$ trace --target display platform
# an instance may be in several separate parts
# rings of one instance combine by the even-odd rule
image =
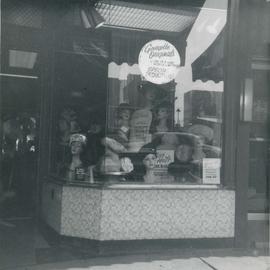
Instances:
[[[42,197],[42,215],[44,222],[61,235],[66,236],[102,241],[119,240],[176,239],[232,238],[234,237],[235,208],[235,192],[231,190],[220,189],[218,186],[196,185],[155,185],[133,184],[82,185],[58,183],[50,181],[43,184]]]

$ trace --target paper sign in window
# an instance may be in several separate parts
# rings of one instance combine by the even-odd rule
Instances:
[[[220,184],[220,173],[221,163],[221,159],[217,158],[204,158],[203,161],[203,184]]]

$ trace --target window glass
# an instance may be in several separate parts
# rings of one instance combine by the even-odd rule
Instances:
[[[268,201],[269,183],[268,172],[267,174],[269,163],[269,77],[270,72],[268,66],[263,62],[259,63],[253,64],[257,69],[252,70],[252,77],[247,79],[246,80],[246,100],[250,101],[246,103],[245,116],[249,122],[250,127],[249,140],[249,179],[248,202],[248,208],[249,212],[265,212],[269,211]]]
[[[54,143],[52,155],[51,171],[67,181],[84,181],[93,182],[102,181],[139,182],[151,184],[183,183],[198,184],[220,184],[222,128],[223,76],[224,71],[223,62],[224,40],[227,11],[227,1],[222,1],[216,6],[209,6],[210,1],[201,1],[199,6],[188,6],[176,4],[169,5],[160,1],[150,4],[144,4],[139,1],[104,1],[99,1],[93,6],[81,6],[74,8],[71,28],[77,31],[60,31],[55,57],[54,106],[53,112],[55,121],[53,133]]]
[[[60,36],[59,41],[56,46],[55,59],[55,72],[53,95],[54,95],[53,114],[54,121],[52,133],[52,147],[51,172],[68,181],[84,181],[89,179],[89,166],[97,163],[99,158],[104,151],[100,143],[101,133],[104,134],[104,130],[106,119],[107,72],[108,60],[107,38],[106,33],[90,33],[80,30],[74,32],[69,29],[64,35],[60,35],[64,28],[60,25],[57,32]]]

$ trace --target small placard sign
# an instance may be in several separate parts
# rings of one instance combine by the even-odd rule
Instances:
[[[221,163],[221,159],[217,158],[204,158],[203,161],[203,184],[220,184],[220,173]]]
[[[167,171],[168,167],[170,163],[174,162],[174,151],[172,150],[157,150],[157,161],[156,168],[158,169]]]
[[[174,177],[173,176],[168,174],[168,168],[169,164],[174,162],[174,150],[157,150],[157,161],[154,174],[156,179],[156,182],[161,183],[170,183],[174,181]]]

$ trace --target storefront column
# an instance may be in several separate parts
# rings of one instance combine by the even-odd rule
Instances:
[[[45,2],[42,6],[43,13],[42,24],[42,40],[43,40],[41,49],[41,70],[40,74],[41,100],[40,120],[39,135],[40,133],[39,142],[39,146],[38,169],[37,176],[38,182],[37,189],[38,199],[37,197],[36,217],[39,218],[41,214],[41,189],[42,183],[47,175],[48,174],[49,166],[48,159],[49,161],[49,146],[51,142],[50,135],[51,134],[50,129],[52,127],[51,122],[51,110],[52,102],[51,98],[53,85],[54,67],[54,53],[55,33],[53,29],[56,17],[56,13],[50,5],[46,6]]]
[[[2,78],[0,75],[0,145],[2,149],[3,137],[3,133],[2,116],[2,112],[1,108],[3,107],[2,104]],[[2,153],[0,153],[0,175],[2,175]],[[2,39],[1,31],[2,29],[2,24],[0,24],[0,40]],[[2,183],[0,180],[0,195],[2,191]],[[0,8],[0,21],[2,21],[2,19],[1,15],[2,9]],[[0,50],[2,50],[2,43],[0,42]],[[3,63],[2,62],[1,59],[2,54],[0,54],[0,63]],[[2,71],[2,67],[1,64],[0,64],[0,72]],[[0,7],[2,6],[1,0],[0,1]]]
[[[225,68],[224,92],[226,93],[224,96],[224,114],[223,137],[223,169],[224,183],[233,188],[235,187],[235,170],[236,160],[237,138],[237,127],[239,120],[240,98],[240,86],[239,73],[240,67],[239,62],[239,33],[238,24],[239,20],[238,16],[239,12],[239,0],[231,0],[229,3],[227,25],[227,41],[225,45]]]
[[[246,46],[244,36],[243,16],[245,16],[242,11],[243,8],[241,0],[229,0],[227,35],[227,41],[225,54],[226,68],[224,85],[225,89],[224,103],[223,148],[223,166],[224,182],[229,186],[235,188],[236,192],[235,233],[235,247],[247,247],[247,212],[248,172],[249,165],[248,160],[248,143],[249,129],[248,124],[240,121],[240,96],[246,63]]]

